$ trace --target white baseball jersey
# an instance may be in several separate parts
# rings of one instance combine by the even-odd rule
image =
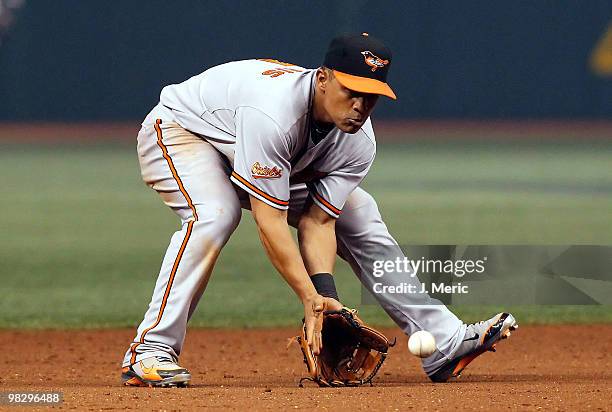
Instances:
[[[161,91],[160,104],[170,111],[173,120],[184,128],[204,138],[226,157],[233,166],[232,181],[253,196],[278,209],[288,209],[290,184],[307,183],[314,202],[331,216],[338,217],[348,196],[362,181],[374,160],[375,152],[375,138],[369,118],[357,133],[351,135],[334,128],[321,140],[315,141],[310,137],[311,123],[311,110],[316,71],[272,60],[244,60],[216,66],[179,84],[167,86]]]

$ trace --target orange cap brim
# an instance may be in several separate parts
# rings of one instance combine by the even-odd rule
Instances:
[[[363,77],[348,74],[334,70],[333,71],[336,78],[341,85],[351,90],[364,93],[377,94],[386,96],[394,100],[397,99],[395,94],[388,85],[388,84],[379,80]]]

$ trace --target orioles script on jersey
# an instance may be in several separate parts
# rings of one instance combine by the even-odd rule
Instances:
[[[271,168],[267,166],[262,166],[259,162],[255,162],[252,166],[251,171],[252,176],[257,179],[260,178],[280,178],[282,175],[282,170],[275,166]]]

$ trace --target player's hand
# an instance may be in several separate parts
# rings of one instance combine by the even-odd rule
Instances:
[[[325,305],[325,310],[328,311],[340,311],[344,306],[337,300],[333,298],[328,297],[324,297]]]
[[[323,312],[327,310],[326,303],[326,299],[330,300],[316,293],[312,298],[308,298],[303,301],[304,309],[304,318],[306,329],[306,339],[314,355],[317,356],[320,352],[322,348],[322,338],[321,333],[323,321]]]

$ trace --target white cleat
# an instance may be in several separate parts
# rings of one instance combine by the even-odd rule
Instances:
[[[453,377],[458,378],[463,370],[477,357],[488,351],[496,352],[496,344],[501,340],[511,337],[511,332],[518,328],[515,318],[510,313],[500,313],[491,319],[468,325],[466,331],[465,337],[459,348],[452,359],[445,363],[433,372],[429,374],[429,378],[434,382],[446,382]]]
[[[122,368],[122,383],[126,386],[171,387],[184,387],[188,385],[191,379],[191,376],[188,370],[178,365],[173,359],[159,356],[147,358],[133,364]]]

